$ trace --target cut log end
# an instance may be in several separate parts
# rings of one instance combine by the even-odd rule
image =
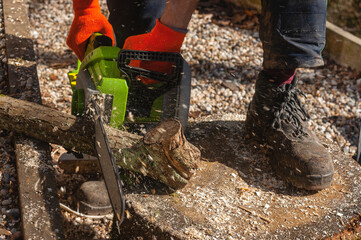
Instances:
[[[150,145],[164,142],[168,142],[173,139],[177,137],[181,134],[182,130],[182,126],[180,122],[174,119],[170,119],[159,123],[159,124],[154,127],[145,135],[144,140],[143,140],[145,144]]]
[[[182,127],[181,123],[177,120],[173,119],[163,121],[149,131],[145,136],[143,141],[145,145],[154,151],[156,150],[160,151],[162,150],[168,162],[183,178],[188,179],[192,176],[193,170],[197,168],[197,164],[200,159],[200,153],[199,149],[187,141],[184,136]]]

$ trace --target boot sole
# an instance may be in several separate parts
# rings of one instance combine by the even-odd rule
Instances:
[[[113,212],[112,206],[111,205],[105,206],[100,206],[92,205],[83,201],[78,201],[79,212],[89,215],[105,215],[109,214]]]

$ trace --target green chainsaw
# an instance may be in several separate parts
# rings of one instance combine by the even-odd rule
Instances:
[[[97,156],[104,180],[113,209],[118,228],[124,217],[125,203],[117,166],[114,161],[103,124],[108,124],[115,128],[134,127],[155,124],[163,119],[174,118],[179,120],[185,128],[187,123],[190,101],[191,79],[189,66],[179,53],[124,50],[112,46],[112,39],[96,33],[89,38],[85,56],[82,62],[78,61],[77,69],[70,71],[68,75],[73,93],[71,109],[73,115],[80,116],[87,115],[94,121],[95,131],[94,143]],[[132,60],[164,62],[171,62],[173,67],[172,72],[168,74],[135,67],[129,65]],[[157,81],[153,84],[144,84],[139,78],[147,78]]]
[[[124,125],[133,123],[137,124],[156,123],[163,119],[172,118],[178,119],[182,123],[183,127],[186,127],[188,116],[190,100],[191,81],[190,70],[189,66],[179,53],[157,52],[126,50],[111,46],[111,39],[100,34],[93,34],[89,41],[83,62],[78,61],[78,68],[69,72],[68,75],[73,92],[72,104],[71,106],[73,115],[83,115],[87,101],[84,94],[84,90],[77,81],[78,73],[84,71],[88,77],[88,81],[92,83],[99,92],[106,95],[106,99],[103,112],[107,121],[106,123],[115,128],[122,128]],[[173,68],[172,73],[167,74],[130,66],[129,63],[133,60],[167,62],[173,63]],[[146,85],[140,81],[140,77],[147,78],[158,81],[158,83]]]

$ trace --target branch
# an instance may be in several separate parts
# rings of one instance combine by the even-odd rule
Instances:
[[[126,169],[136,171],[160,181],[175,189],[183,187],[192,174],[192,170],[197,167],[197,163],[200,159],[200,151],[185,139],[180,121],[175,120],[167,120],[160,123],[149,131],[144,138],[138,135],[117,129],[105,126],[106,133],[117,164]],[[91,155],[95,155],[93,138],[94,132],[93,124],[83,118],[72,116],[44,106],[12,98],[4,95],[0,95],[0,128],[8,130],[47,142],[57,144],[66,148]]]

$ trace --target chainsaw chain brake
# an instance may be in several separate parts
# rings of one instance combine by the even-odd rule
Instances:
[[[180,75],[182,71],[183,63],[184,60],[181,55],[182,54],[170,52],[154,52],[150,51],[128,50],[124,49],[119,52],[118,59],[118,68],[130,78],[133,81],[139,77],[143,77],[155,80],[164,83],[168,86],[175,86],[180,78]],[[148,70],[146,69],[130,66],[129,64],[131,60],[151,61],[164,62],[168,62],[173,63],[173,70],[170,74]]]
[[[184,73],[184,70],[189,68],[188,65],[183,58],[181,54],[169,52],[157,52],[133,50],[124,49],[119,52],[118,59],[118,67],[120,71],[124,73],[129,81],[128,83],[130,88],[129,90],[127,110],[137,117],[149,117],[154,101],[161,96],[173,92],[177,92],[177,94],[171,94],[175,95],[181,94],[178,89],[183,81],[184,83],[183,77],[190,77],[190,75]],[[132,66],[129,65],[132,60],[166,62],[173,63],[173,68],[171,74],[158,72]],[[157,81],[159,83],[153,84],[144,84],[139,80],[139,76]],[[172,117],[168,110],[167,117],[178,118],[174,112]],[[177,104],[173,104],[176,109],[180,106]],[[177,111],[175,108],[173,112]]]

